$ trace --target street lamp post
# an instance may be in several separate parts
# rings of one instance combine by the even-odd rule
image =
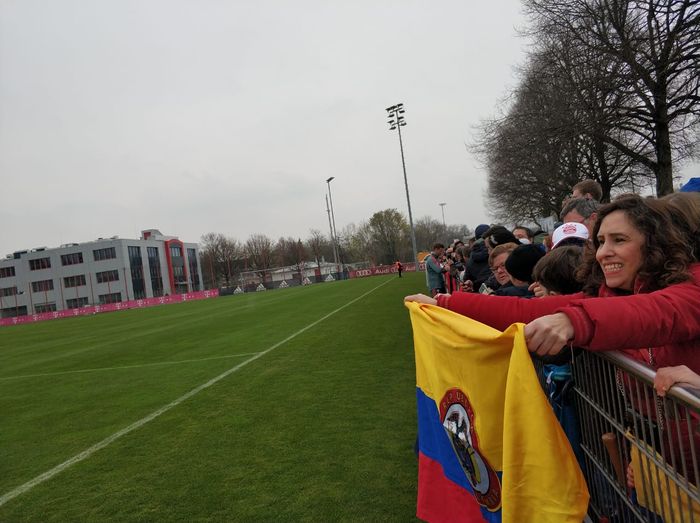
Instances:
[[[407,179],[404,154],[402,142],[401,127],[407,125],[403,116],[405,112],[402,103],[386,108],[389,118],[388,122],[390,126],[390,130],[397,130],[399,138],[403,171],[405,186],[410,227],[414,261],[416,265],[416,270],[418,270],[418,259],[415,235],[415,231],[412,216],[409,191]]]
[[[446,204],[446,202],[439,203],[440,207],[441,206],[443,225],[443,226],[446,231],[446,224],[445,219],[444,208]]]

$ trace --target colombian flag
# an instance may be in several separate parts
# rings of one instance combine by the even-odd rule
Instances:
[[[413,328],[416,363],[419,436],[418,517],[431,522],[523,522],[544,523],[581,522],[586,512],[589,498],[585,481],[570,446],[541,389],[525,343],[522,324],[514,324],[502,333],[480,323],[442,308],[411,302],[405,304],[409,310]]]

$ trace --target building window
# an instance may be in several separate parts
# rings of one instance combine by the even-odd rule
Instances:
[[[187,254],[189,267],[189,271],[192,284],[192,290],[200,290],[200,284],[198,266],[196,253],[196,249],[192,248],[187,248]]]
[[[35,307],[35,313],[39,313],[54,312],[56,311],[56,304],[54,303],[45,303],[43,304],[36,304]]]
[[[182,249],[180,245],[172,245],[169,247],[171,256],[170,260],[174,286],[172,290],[173,294],[179,294],[188,292],[188,283],[185,276],[185,261],[183,257]]]
[[[13,307],[8,307],[0,310],[0,318],[8,318],[28,315],[27,308],[24,304],[23,306]]]
[[[128,246],[128,251],[132,284],[134,295],[134,299],[140,299],[145,298],[145,284],[143,266],[143,262],[141,254],[141,248],[138,246]]]
[[[147,247],[147,251],[149,266],[149,271],[151,282],[152,291],[154,297],[159,297],[163,295],[163,285],[159,255],[159,251],[157,247]]]
[[[67,299],[66,301],[66,305],[68,309],[73,309],[83,307],[88,305],[88,298],[86,297],[78,297],[80,298],[72,299]]]
[[[53,280],[45,280],[39,281],[32,282],[32,291],[36,293],[37,292],[49,291],[54,289],[54,285]]]
[[[63,266],[83,263],[83,256],[82,252],[73,253],[69,254],[61,255],[61,262]]]
[[[4,297],[13,296],[17,295],[17,289],[16,285],[11,287],[3,288],[0,289],[0,296]]]
[[[119,280],[118,270],[114,269],[116,270],[112,270],[101,272],[96,273],[96,279],[97,283],[103,283],[115,281]]]
[[[47,258],[41,258],[29,260],[29,265],[31,271],[36,270],[47,269],[51,267],[50,258],[46,257]]]
[[[116,258],[116,251],[114,247],[105,248],[93,250],[94,261],[100,261],[105,260],[112,259]]]
[[[64,278],[64,287],[67,288],[77,287],[86,285],[85,275],[77,275]]]
[[[6,267],[0,268],[0,278],[10,277],[14,277],[15,275],[15,267],[13,266],[8,266],[10,267]]]
[[[117,292],[118,293],[114,293],[99,295],[99,303],[101,304],[105,304],[116,303],[121,302],[121,293]]]

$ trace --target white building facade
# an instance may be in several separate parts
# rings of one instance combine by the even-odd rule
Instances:
[[[203,290],[198,244],[183,242],[175,237],[162,235],[157,229],[144,230],[140,239],[101,238],[91,242],[67,244],[57,248],[40,248],[16,252],[0,260],[0,317],[4,318],[44,312],[50,312],[87,306],[169,295]]]

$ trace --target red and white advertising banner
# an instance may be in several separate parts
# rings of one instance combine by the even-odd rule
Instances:
[[[174,303],[212,298],[219,295],[218,289],[199,291],[189,293],[133,300],[122,302],[90,306],[53,312],[40,313],[36,314],[0,319],[0,326],[23,324],[55,319],[96,314],[99,313],[138,308],[142,308]]]
[[[399,272],[395,264],[391,265],[383,265],[350,271],[349,272],[349,278],[358,278],[371,276],[391,274]],[[416,272],[416,264],[412,262],[403,264],[403,272]],[[421,271],[425,270],[425,264],[421,261],[418,265],[418,269]]]

